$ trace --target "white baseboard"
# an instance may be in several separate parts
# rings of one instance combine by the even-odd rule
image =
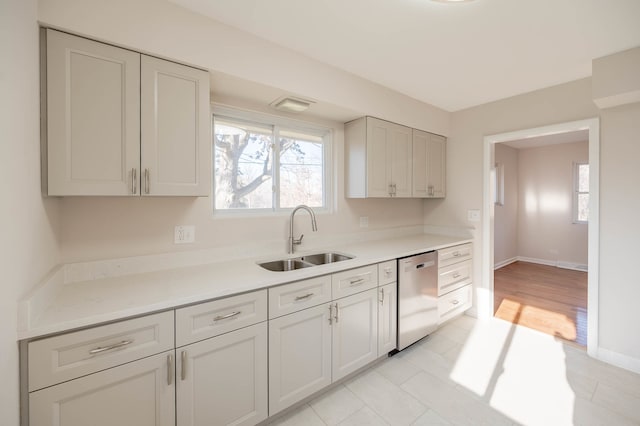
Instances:
[[[520,261],[545,265],[552,266],[560,268],[574,270],[584,272],[588,272],[588,266],[584,264],[580,264],[572,262],[562,261],[558,261],[543,259],[526,257],[522,256],[517,256],[495,264],[494,266],[494,270],[501,268],[517,261]]]
[[[506,266],[519,260],[518,257],[512,257],[512,258],[499,262],[494,265],[494,270],[496,270]]]
[[[640,374],[640,359],[632,357],[600,347],[598,347],[596,353],[595,358],[618,367]]]

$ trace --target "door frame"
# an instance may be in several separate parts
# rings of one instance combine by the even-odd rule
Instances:
[[[478,297],[478,317],[483,318],[493,317],[494,307],[494,203],[492,202],[491,173],[495,157],[495,144],[497,143],[582,130],[588,130],[589,138],[589,166],[590,170],[589,183],[590,196],[589,201],[588,258],[588,285],[587,334],[587,353],[594,358],[597,354],[598,341],[599,237],[599,167],[600,145],[600,122],[598,117],[544,126],[485,136],[484,141],[483,182],[483,204],[482,227],[483,231],[482,280],[488,286],[488,290],[483,297]]]

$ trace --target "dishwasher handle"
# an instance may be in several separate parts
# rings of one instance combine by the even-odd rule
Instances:
[[[435,262],[433,261],[428,261],[430,262],[426,262],[418,264],[414,267],[417,269],[421,269],[434,266],[435,264]]]

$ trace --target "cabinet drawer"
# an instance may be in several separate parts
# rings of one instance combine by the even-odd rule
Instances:
[[[438,298],[438,308],[439,324],[440,324],[462,313],[472,306],[472,285],[467,285]]]
[[[397,281],[397,262],[395,259],[389,261],[378,264],[378,268],[379,284],[380,286],[391,283]]]
[[[267,319],[267,289],[263,290],[226,298],[179,309],[176,310],[176,347],[178,347],[264,321]]]
[[[333,299],[337,299],[376,287],[378,284],[378,265],[371,265],[354,269],[338,273],[332,275],[332,295]]]
[[[307,308],[331,301],[331,276],[327,275],[271,288],[268,290],[269,302],[269,318],[271,319]]]
[[[472,261],[470,258],[469,260],[444,267],[439,268],[438,285],[438,295],[441,296],[471,283],[472,279],[471,277],[472,271]]]
[[[62,382],[172,349],[174,345],[173,311],[165,312],[74,332],[35,341],[28,343],[29,392]]]
[[[471,243],[466,243],[468,244],[459,245],[438,250],[438,266],[441,267],[446,266],[466,260],[471,259],[472,255],[472,247]]]

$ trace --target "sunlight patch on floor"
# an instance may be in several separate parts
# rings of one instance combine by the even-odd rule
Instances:
[[[477,321],[456,362],[450,376],[453,381],[489,402],[491,407],[518,422],[529,424],[572,424],[575,395],[567,380],[563,345],[551,336],[511,324],[501,320],[494,319],[485,321]]]

